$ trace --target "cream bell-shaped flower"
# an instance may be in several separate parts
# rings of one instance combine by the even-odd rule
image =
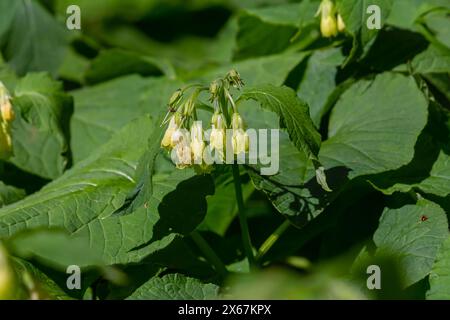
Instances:
[[[222,156],[224,155],[225,143],[225,129],[219,129],[214,127],[211,129],[210,140],[210,148],[216,151]]]
[[[176,165],[178,169],[183,169],[190,166],[192,163],[192,157],[190,144],[191,142],[189,135],[189,132],[185,129],[177,129],[172,136],[172,144],[174,145],[174,149],[172,151],[172,159]]]
[[[244,124],[242,118],[239,113],[235,112],[232,116],[232,128],[235,129],[244,129]]]
[[[226,125],[225,124],[225,120],[223,115],[219,113],[215,113],[213,116],[212,121],[212,127],[210,137],[210,145],[211,149],[215,150],[223,157],[225,150],[225,129]]]
[[[246,153],[249,149],[249,138],[247,133],[242,129],[235,129],[237,130],[233,130],[232,142],[233,150],[234,154]]]
[[[341,15],[339,13],[337,16],[337,27],[339,32],[344,32],[346,27],[346,26],[343,20]]]
[[[249,148],[249,139],[248,135],[244,130],[244,125],[243,120],[239,113],[235,112],[232,116],[232,127],[233,131],[232,140],[233,151],[235,154],[239,154],[243,152],[247,152]]]
[[[202,122],[200,121],[195,121],[192,126],[191,129],[191,141],[190,146],[192,154],[193,162],[196,164],[201,164],[203,161],[203,154],[205,146],[205,143],[203,139],[203,133]]]
[[[320,29],[323,37],[327,37],[325,38],[336,36],[338,32],[337,21],[336,22],[334,3],[330,0],[322,0],[318,13],[321,13]]]
[[[161,142],[161,147],[168,148],[173,148],[174,145],[172,143],[172,136],[174,133],[178,128],[177,120],[175,115],[173,115],[170,120],[169,123],[168,127]]]

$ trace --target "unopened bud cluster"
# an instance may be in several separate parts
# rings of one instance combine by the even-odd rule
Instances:
[[[331,0],[322,0],[318,10],[317,15],[321,14],[320,15],[320,29],[323,37],[329,38],[330,37],[335,37],[340,32],[344,32],[346,27],[341,15],[337,13],[335,3]]]
[[[11,124],[14,119],[14,112],[10,101],[11,99],[6,88],[1,81],[0,83],[0,158],[4,158],[10,154],[12,148],[11,135]]]
[[[245,130],[244,122],[238,111],[231,92],[231,88],[240,89],[243,85],[242,79],[236,70],[231,70],[222,78],[215,80],[207,87],[196,85],[175,91],[169,101],[169,111],[163,123],[168,125],[161,142],[162,147],[172,152],[177,167],[181,169],[192,166],[204,172],[211,169],[210,164],[205,163],[205,150],[222,159],[224,158],[226,148],[232,148],[233,154],[237,155],[248,152],[249,146],[249,138]],[[202,122],[197,120],[197,111],[198,105],[205,105],[199,101],[199,94],[205,91],[209,96],[209,100],[213,105],[211,109],[213,113],[210,122],[210,128],[203,130]],[[227,143],[226,134],[227,129],[232,130],[232,136],[231,143]]]

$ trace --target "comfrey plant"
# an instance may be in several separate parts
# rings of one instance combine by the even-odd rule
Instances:
[[[317,181],[325,190],[330,191],[327,185],[324,172],[317,159],[312,149],[316,149],[320,137],[313,127],[311,122],[307,120],[303,123],[298,123],[296,117],[307,116],[307,109],[289,89],[269,86],[245,90],[236,101],[232,93],[242,89],[244,84],[238,72],[232,68],[223,78],[215,79],[209,86],[195,85],[190,85],[174,92],[169,101],[169,110],[162,122],[167,128],[161,141],[161,147],[169,151],[172,160],[178,169],[192,167],[199,173],[210,173],[214,164],[223,164],[232,166],[236,197],[239,213],[243,244],[249,264],[253,265],[254,259],[246,218],[240,176],[239,164],[260,164],[260,175],[276,175],[279,170],[279,129],[270,129],[270,152],[268,152],[268,129],[247,129],[243,118],[237,107],[241,101],[252,99],[258,101],[262,106],[280,115],[281,123],[288,123],[287,130],[291,137],[295,137],[294,143],[309,156],[316,168]],[[212,106],[206,108],[212,113],[207,130],[203,130],[202,121],[198,120],[197,112],[199,108],[205,109],[205,105],[199,98],[202,93],[206,93]],[[271,164],[268,168],[262,166]]]
[[[169,110],[162,124],[168,126],[161,141],[161,147],[170,151],[172,160],[178,169],[182,169],[193,166],[197,172],[206,173],[211,171],[213,164],[228,164],[232,165],[236,197],[239,213],[243,244],[249,264],[254,265],[254,257],[244,208],[244,204],[238,164],[244,163],[248,152],[252,149],[248,162],[256,165],[258,156],[256,155],[257,137],[256,130],[246,130],[245,122],[238,110],[237,105],[233,97],[232,90],[240,90],[244,85],[240,75],[236,70],[232,69],[223,77],[212,82],[208,87],[200,85],[192,85],[175,91],[169,100]],[[209,93],[209,101],[212,105],[212,114],[208,129],[204,131],[202,123],[197,117],[197,109],[199,105],[199,95],[203,92]],[[276,152],[270,152],[278,157],[278,129],[272,129],[272,141],[271,145],[276,147]],[[275,174],[278,170],[278,159],[276,159],[275,171],[265,171],[261,168],[261,174]],[[260,149],[265,151],[263,156],[267,157],[267,145]],[[263,134],[266,139],[268,134]],[[217,269],[223,269],[219,265]]]

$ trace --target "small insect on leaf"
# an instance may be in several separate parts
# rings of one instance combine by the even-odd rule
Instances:
[[[428,217],[424,215],[421,216],[421,221],[424,222],[428,220]]]

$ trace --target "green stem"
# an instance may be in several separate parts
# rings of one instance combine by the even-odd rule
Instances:
[[[243,245],[246,256],[251,269],[255,267],[255,260],[252,247],[248,226],[247,219],[245,211],[242,190],[242,184],[241,184],[239,168],[238,164],[233,164],[232,167],[234,182],[236,197],[238,208],[239,218]]]
[[[290,226],[291,224],[289,220],[285,220],[265,241],[261,246],[258,251],[256,258],[258,260],[259,260],[265,255],[281,236]]]
[[[206,241],[200,234],[199,232],[195,231],[194,230],[191,234],[192,239],[196,244],[202,252],[207,260],[211,263],[222,278],[224,278],[227,276],[228,272],[225,266],[221,260],[210,246]]]

